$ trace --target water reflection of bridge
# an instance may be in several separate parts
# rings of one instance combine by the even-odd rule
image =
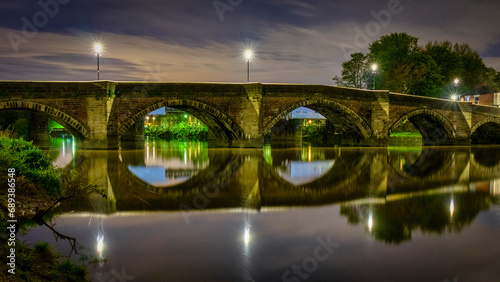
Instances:
[[[389,149],[342,148],[322,149],[320,155],[311,158],[299,150],[273,150],[269,152],[258,150],[207,150],[207,165],[191,170],[165,170],[166,175],[175,176],[189,176],[185,181],[162,187],[148,183],[130,171],[129,165],[137,166],[146,164],[144,151],[78,151],[75,160],[78,171],[106,189],[108,196],[116,205],[112,205],[102,212],[141,210],[165,210],[178,211],[183,209],[208,209],[281,207],[318,205],[343,202],[383,202],[401,197],[397,195],[420,195],[428,191],[439,191],[443,187],[459,187],[455,191],[499,194],[498,181],[491,181],[500,177],[500,164],[497,149],[485,148],[424,148],[404,153]],[[309,162],[314,166],[323,161],[332,165],[327,172],[308,182],[294,182],[281,175],[290,168],[283,165],[299,161],[306,167]],[[76,210],[92,210],[91,204],[82,202],[70,208]]]

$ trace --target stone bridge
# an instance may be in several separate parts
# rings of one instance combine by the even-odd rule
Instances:
[[[171,107],[186,111],[208,125],[211,135],[219,146],[236,147],[261,147],[265,136],[272,132],[280,132],[279,123],[291,111],[303,105],[324,115],[336,131],[349,138],[353,144],[365,146],[385,146],[390,135],[398,126],[410,120],[422,135],[424,145],[448,145],[495,144],[500,143],[500,108],[475,105],[471,103],[377,91],[363,90],[320,85],[274,84],[251,83],[243,84],[216,83],[124,82],[103,81],[83,82],[0,81],[0,110],[26,110],[36,114],[37,120],[31,123],[36,127],[35,134],[46,134],[46,119],[50,118],[61,124],[73,134],[78,141],[80,148],[97,149],[118,149],[120,141],[141,139],[144,135],[143,121],[147,113],[162,107]]]

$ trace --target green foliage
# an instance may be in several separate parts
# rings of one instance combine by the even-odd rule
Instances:
[[[435,41],[433,42],[429,42],[425,47],[423,53],[431,57],[439,68],[439,71],[442,79],[441,86],[452,81],[457,77],[461,75],[463,67],[460,58],[457,53],[453,49],[453,45],[450,41],[446,41],[440,42]]]
[[[369,65],[368,56],[360,52],[351,54],[350,60],[343,63],[342,77],[334,77],[333,80],[336,81],[339,86],[358,88],[362,88],[365,83],[367,75],[369,75]]]
[[[53,130],[55,128],[64,128],[64,127],[55,121],[49,118],[48,121],[49,132]]]
[[[411,58],[419,53],[420,49],[418,46],[418,38],[409,35],[405,33],[394,33],[390,35],[383,36],[378,40],[372,43],[369,48],[370,52],[369,56],[372,62],[377,63],[381,72],[387,72],[387,71],[395,68],[409,58]]]
[[[30,139],[30,130],[31,126],[30,123],[31,117],[31,113],[27,112],[15,111],[7,110],[0,115],[0,127],[5,129],[6,127],[12,131],[16,134],[16,137],[22,137],[26,139]]]
[[[467,44],[453,44],[449,41],[437,42],[430,42],[420,48],[417,38],[404,33],[394,33],[382,37],[371,44],[367,56],[360,53],[354,53],[351,60],[343,63],[342,78],[335,77],[334,79],[339,85],[359,88],[363,87],[363,79],[368,87],[370,77],[367,65],[360,64],[360,62],[372,62],[378,64],[378,72],[376,76],[376,89],[387,89],[394,92],[444,98],[449,96],[455,89],[453,81],[457,77],[461,80],[457,90],[462,93],[471,92],[475,87],[482,86],[497,90],[500,85],[500,76],[497,71],[491,68],[487,68],[479,54]]]
[[[185,116],[185,114],[168,114],[162,117],[158,117],[160,123],[154,125],[150,124],[145,128],[145,132],[146,136],[157,137],[168,139],[185,139],[206,140],[208,136],[208,127],[199,121],[195,120],[190,120],[190,118]]]
[[[31,142],[24,141],[23,139],[11,139],[5,134],[0,132],[0,167],[5,171],[9,168],[15,168],[17,176],[23,176],[25,177],[39,187],[46,189],[53,196],[59,195],[61,191],[61,185],[59,179],[61,171],[56,169],[51,165],[51,161],[48,155],[35,146],[33,146]]]
[[[107,96],[110,100],[111,99],[115,97],[120,97],[121,94],[119,90],[117,91],[113,91],[110,89],[108,89]]]
[[[64,274],[64,276],[68,278],[72,276],[80,277],[84,278],[87,272],[86,268],[82,266],[76,265],[72,262],[72,261],[68,260],[61,263],[58,266],[58,271],[59,271]]]
[[[474,50],[467,44],[454,44],[454,52],[459,56],[462,67],[462,71],[460,75],[461,83],[467,90],[471,90],[475,87],[483,84],[487,73],[487,69],[479,54]]]
[[[421,132],[394,132],[389,136],[392,137],[396,137],[413,138],[420,138],[423,136],[419,133]]]
[[[48,261],[52,261],[53,259],[57,257],[53,251],[52,247],[50,246],[48,242],[42,241],[44,242],[39,242],[35,243],[34,248],[35,253],[43,257]]]
[[[21,137],[28,139],[30,135],[30,121],[29,123],[28,119],[22,118],[17,120],[16,120],[13,125],[13,130],[15,130],[19,135]]]

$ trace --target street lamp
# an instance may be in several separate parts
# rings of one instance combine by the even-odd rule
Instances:
[[[95,43],[94,46],[94,51],[96,52],[97,60],[97,73],[98,81],[100,78],[100,68],[99,63],[100,53],[102,49],[102,47],[100,43]]]
[[[249,65],[251,58],[252,60],[253,54],[252,50],[248,49],[247,49],[244,54],[247,61],[247,82],[249,82]]]
[[[452,98],[455,102],[458,98],[458,86],[460,81],[457,77],[456,79],[455,77],[454,82],[455,89],[455,93],[452,97]]]
[[[377,68],[378,68],[377,64],[373,64],[371,67],[373,76],[373,90],[375,90],[375,75],[377,72]]]

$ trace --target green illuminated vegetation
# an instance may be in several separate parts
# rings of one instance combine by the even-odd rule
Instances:
[[[164,115],[158,116],[150,117],[146,120],[145,133],[146,136],[163,138],[168,140],[173,139],[207,140],[208,134],[208,127],[193,116],[183,113],[167,113]]]
[[[49,131],[51,131],[55,128],[64,128],[63,126],[56,122],[51,119],[48,119],[48,123]]]

